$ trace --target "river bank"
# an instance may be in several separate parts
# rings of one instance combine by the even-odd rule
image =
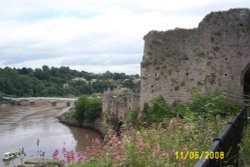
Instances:
[[[60,122],[66,125],[70,126],[79,127],[92,130],[96,132],[100,135],[103,140],[105,136],[106,136],[111,128],[109,125],[107,125],[102,117],[97,119],[93,122],[88,122],[80,123],[75,119],[69,116],[68,111],[56,117],[59,121]]]
[[[92,146],[92,141],[98,137],[101,141],[101,136],[99,134],[92,130],[70,126],[66,126],[58,121],[57,116],[62,114],[68,110],[65,106],[65,102],[57,103],[57,106],[53,106],[48,102],[40,103],[40,102],[33,105],[1,105],[0,114],[0,142],[0,156],[1,160],[4,156],[4,153],[9,152],[17,152],[20,148],[24,148],[24,150],[27,155],[23,162],[31,160],[39,156],[38,150],[41,151],[46,152],[45,157],[47,159],[51,159],[55,150],[65,148],[69,151],[73,150],[75,152],[84,152],[86,148]],[[13,160],[8,162],[0,161],[0,167],[10,167],[14,163],[19,166],[21,163],[19,158]],[[36,144],[39,138],[39,146]]]
[[[6,107],[6,106],[10,105],[10,102],[2,98],[0,98],[0,108]]]
[[[0,103],[0,108],[3,108],[8,106],[10,104],[4,103]]]

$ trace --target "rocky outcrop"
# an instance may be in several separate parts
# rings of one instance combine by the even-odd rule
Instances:
[[[85,128],[93,130],[100,134],[102,137],[103,139],[107,133],[108,135],[108,133],[111,128],[111,127],[104,122],[102,117],[98,119],[97,119],[93,122],[92,123],[88,122],[80,123],[76,120],[72,118],[70,118],[67,116],[67,112],[65,113],[64,113],[57,117],[61,123],[63,123],[70,126],[73,126]]]

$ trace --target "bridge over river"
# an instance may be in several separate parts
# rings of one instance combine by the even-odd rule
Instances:
[[[58,102],[59,103],[66,103],[67,106],[70,106],[74,104],[77,100],[77,98],[71,98],[55,97],[24,97],[18,98],[6,97],[2,97],[6,100],[10,101],[10,104],[15,105],[26,105],[28,104],[33,105],[37,103],[51,103],[52,106],[56,106]]]

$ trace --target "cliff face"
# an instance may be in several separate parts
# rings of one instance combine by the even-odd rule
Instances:
[[[147,34],[144,38],[145,42],[143,60],[141,63],[141,100],[140,105],[156,97],[162,95],[169,103],[178,102],[182,103],[190,100],[190,94],[187,87],[194,85],[199,87],[205,95],[217,88],[224,90],[236,98],[242,98],[244,91],[244,80],[245,74],[248,69],[250,62],[250,9],[232,9],[224,12],[213,12],[206,16],[200,23],[198,28],[189,30],[183,29],[177,29],[164,32],[152,31]]]

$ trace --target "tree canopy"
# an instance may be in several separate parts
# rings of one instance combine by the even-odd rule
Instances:
[[[136,79],[140,77],[137,75],[127,75],[124,73],[113,73],[109,71],[102,74],[96,74],[83,71],[72,70],[68,67],[63,66],[59,68],[55,67],[49,67],[45,65],[40,68],[33,69],[24,67],[19,69],[6,67],[4,68],[0,68],[0,92],[6,95],[11,95],[19,97],[23,97],[32,96],[36,97],[39,96],[61,96],[74,95],[76,96],[84,94],[101,93],[105,90],[109,88],[121,87],[125,87],[130,88],[136,91],[139,91],[139,85],[132,82],[135,78]]]
[[[92,122],[96,119],[101,116],[102,108],[102,102],[101,98],[92,97],[80,96],[78,99],[78,100],[75,105],[75,110],[74,115],[76,119],[80,122],[85,121]]]

